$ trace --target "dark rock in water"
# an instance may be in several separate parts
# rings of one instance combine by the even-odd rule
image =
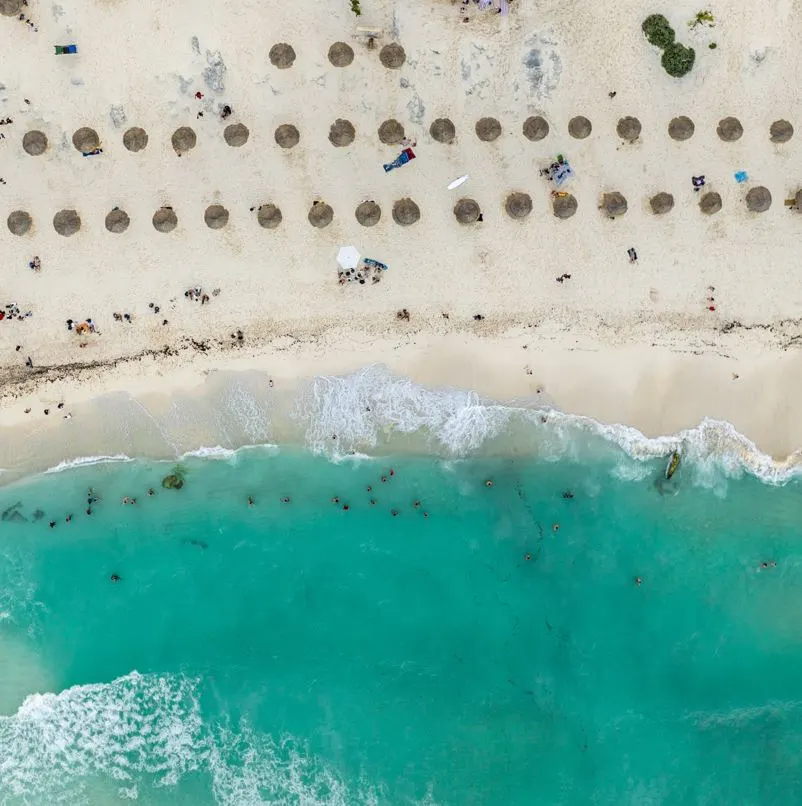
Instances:
[[[190,539],[185,541],[191,545],[196,546],[202,549],[208,549],[208,544],[204,541],[197,539]]]
[[[183,477],[174,473],[166,476],[162,479],[162,487],[166,489],[173,489],[178,490],[182,488],[184,484],[184,480]]]
[[[40,509],[36,509],[33,514],[33,517],[35,521],[41,520],[45,515],[44,511]]]
[[[22,523],[27,522],[27,518],[26,518],[18,511],[16,510],[9,516],[8,521],[15,523]]]

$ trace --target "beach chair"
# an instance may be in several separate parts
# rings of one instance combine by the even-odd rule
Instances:
[[[64,46],[55,45],[55,55],[76,54],[77,52],[77,46],[73,44]]]

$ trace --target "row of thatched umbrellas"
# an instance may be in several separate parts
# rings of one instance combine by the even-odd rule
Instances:
[[[279,69],[287,69],[293,66],[296,59],[296,53],[292,45],[285,43],[276,43],[271,48],[268,54],[268,58],[273,66]],[[383,46],[379,51],[379,59],[382,65],[389,69],[399,69],[406,61],[405,49],[399,43],[390,43]],[[354,59],[354,50],[350,45],[339,40],[330,46],[327,54],[329,62],[335,67],[342,68],[350,66]]]
[[[336,147],[350,146],[354,141],[356,132],[354,125],[346,119],[336,119],[329,128],[329,141]],[[100,137],[94,129],[83,126],[73,134],[72,141],[75,148],[84,154],[93,152],[100,147]],[[395,119],[387,119],[378,128],[378,138],[383,144],[392,145],[400,143],[406,136],[403,124]],[[197,135],[191,127],[183,126],[173,132],[171,140],[175,153],[182,154],[192,150],[197,144]],[[450,144],[456,139],[456,127],[449,118],[438,118],[430,126],[429,133],[436,142]],[[550,126],[543,117],[533,116],[526,119],[522,126],[522,134],[530,141],[540,141],[549,134]],[[502,135],[502,124],[493,117],[483,117],[475,125],[475,134],[481,141],[492,142]],[[37,130],[31,130],[24,135],[22,145],[25,152],[33,156],[41,155],[48,149],[47,135]],[[279,146],[286,149],[294,148],[300,142],[300,131],[293,124],[282,124],[275,129],[274,139]],[[241,122],[225,126],[222,137],[229,146],[240,147],[246,144],[250,135],[249,129]],[[694,123],[687,117],[677,117],[668,124],[668,134],[673,140],[681,141],[689,139],[695,131]],[[123,144],[130,152],[139,152],[146,148],[149,139],[146,131],[139,127],[131,127],[123,134]],[[720,139],[733,143],[743,135],[743,128],[735,118],[726,118],[719,122],[717,130]],[[642,128],[636,117],[625,117],[618,121],[617,132],[624,141],[633,142],[639,138]],[[587,118],[579,116],[571,119],[568,125],[568,133],[577,140],[590,136],[593,127]],[[791,139],[794,129],[788,121],[777,120],[770,127],[771,142],[784,143]]]
[[[417,222],[421,215],[419,206],[410,197],[394,201],[391,218],[400,226],[408,226]],[[532,212],[533,206],[531,195],[517,191],[509,194],[504,203],[505,212],[513,219],[524,219]],[[53,224],[55,231],[64,236],[74,235],[81,229],[81,218],[75,210],[61,210],[54,216]],[[482,213],[477,201],[471,198],[460,198],[452,209],[456,220],[462,224],[471,224],[477,221]],[[604,193],[598,208],[608,217],[615,218],[625,214],[628,209],[627,199],[619,192]],[[769,209],[772,202],[771,192],[766,187],[758,186],[750,189],[745,198],[747,209],[760,214]],[[355,218],[363,227],[372,227],[380,222],[382,215],[381,207],[373,201],[364,201],[355,208]],[[578,200],[570,193],[558,193],[552,198],[552,211],[557,218],[564,219],[572,217],[578,209]],[[326,202],[314,202],[307,215],[310,224],[317,228],[326,228],[334,219],[334,210]],[[283,217],[280,209],[274,204],[266,204],[258,207],[256,217],[259,225],[267,229],[274,229],[281,224]],[[178,218],[171,206],[157,209],[152,218],[152,224],[157,231],[167,233],[177,228]],[[33,223],[30,213],[17,209],[7,217],[7,227],[12,234],[22,236],[30,231]],[[116,207],[105,216],[105,227],[109,232],[119,234],[125,232],[130,224],[130,218],[124,210]],[[229,211],[221,205],[215,204],[205,209],[204,220],[210,229],[222,229],[229,223]],[[670,212],[675,205],[673,195],[661,191],[649,200],[650,210],[657,216]],[[722,198],[717,192],[707,192],[700,197],[699,206],[702,212],[709,215],[722,210]],[[802,211],[802,189],[795,196],[796,208]]]

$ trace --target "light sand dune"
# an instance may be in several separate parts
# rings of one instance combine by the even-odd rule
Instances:
[[[163,390],[230,361],[231,332],[241,327],[246,342],[237,364],[279,367],[284,377],[343,371],[378,359],[428,382],[462,383],[499,396],[532,393],[544,383],[558,406],[635,425],[655,434],[693,424],[704,415],[724,417],[776,455],[802,447],[802,436],[786,408],[801,380],[794,352],[802,323],[796,251],[802,216],[782,203],[802,188],[802,120],[796,120],[800,11],[792,2],[773,0],[756,9],[728,1],[713,6],[717,28],[690,32],[686,23],[699,9],[686,1],[663,8],[682,41],[697,48],[697,64],[682,81],[667,77],[639,25],[654,5],[514,1],[509,17],[470,11],[467,25],[448,0],[364,1],[358,21],[343,3],[221,2],[205,8],[186,0],[157,5],[110,0],[82,0],[51,6],[32,0],[27,10],[39,32],[14,18],[0,17],[0,117],[14,120],[0,129],[1,305],[13,301],[34,315],[23,322],[0,322],[0,355],[5,374],[0,425],[14,425],[33,401],[85,398],[105,389]],[[391,266],[379,285],[339,286],[335,256],[343,243]],[[549,183],[537,175],[560,152],[577,172],[566,189],[578,200],[577,214],[563,220],[552,215]],[[417,142],[415,161],[388,174],[382,169],[402,148],[380,143],[379,126],[392,118]],[[723,202],[720,213],[703,215],[689,179],[701,173]],[[85,126],[98,133],[103,153],[85,158],[73,145],[73,135]],[[515,191],[530,195],[533,212],[519,221],[505,214],[504,200]],[[408,227],[393,222],[393,203],[406,197],[418,204],[421,219]],[[92,317],[101,332],[82,348],[64,322]],[[161,351],[167,346],[179,354],[81,371],[71,367]],[[477,201],[484,222],[460,225],[452,211],[460,197]],[[68,238],[57,234],[52,221],[60,210],[76,210],[81,229]],[[668,137],[668,121],[682,114],[694,120],[694,136],[680,143]],[[597,208],[603,195],[623,193],[628,212],[612,221]],[[773,203],[763,214],[748,211],[745,195],[757,185],[769,189]],[[437,117],[453,120],[457,136],[451,145],[435,142],[428,129]],[[36,366],[65,366],[56,385],[24,374],[27,355]],[[522,135],[523,122],[534,114],[549,121],[549,135],[534,143]],[[375,200],[383,212],[376,226],[361,227],[354,212],[364,200]],[[381,47],[395,41],[404,47],[405,63],[396,70],[381,65]],[[15,209],[29,212],[33,224],[25,236],[12,235],[4,221]],[[735,142],[722,142],[715,129],[728,115],[738,118],[745,133]],[[291,44],[296,58],[286,70],[274,67],[268,54],[277,42]],[[274,230],[259,226],[256,207],[270,203],[279,206],[283,220]],[[26,155],[21,142],[28,131],[44,132],[48,147],[39,157]],[[163,206],[173,207],[178,226],[167,234],[154,229],[152,215]],[[333,222],[318,230],[307,220],[315,200],[332,206]],[[353,124],[352,144],[336,148],[328,136],[337,119]],[[178,157],[170,139],[181,126],[194,130],[197,144]],[[800,132],[784,144],[770,142],[770,125],[788,119]],[[476,136],[476,123],[485,117],[499,120],[502,135],[488,143]],[[327,56],[336,41],[353,47],[353,63],[335,68]],[[591,121],[592,133],[581,141],[568,135],[568,121],[581,114]],[[616,127],[630,115],[643,125],[635,142],[621,140]],[[674,195],[674,209],[656,217],[648,201],[660,191]],[[105,218],[117,206],[131,219],[123,233],[108,232]],[[277,127],[295,125],[301,138],[292,149],[276,144]],[[147,147],[133,153],[122,138],[134,126],[147,132]],[[223,132],[231,124],[248,127],[247,142],[229,146]],[[358,24],[384,31],[373,51],[355,32]],[[193,286],[220,293],[203,306],[182,296]],[[53,45],[75,43],[75,56],[54,56]],[[287,333],[299,338],[290,354],[279,349]],[[454,369],[455,344],[471,371]],[[464,173],[471,178],[454,192],[446,186]],[[413,312],[410,324],[394,318],[402,306]],[[133,323],[115,322],[112,312],[133,313]],[[229,212],[224,226],[220,215],[206,213],[215,204]],[[34,255],[41,257],[41,273],[27,268]],[[738,170],[748,171],[749,183],[734,182]],[[223,121],[218,112],[226,103],[234,112]]]

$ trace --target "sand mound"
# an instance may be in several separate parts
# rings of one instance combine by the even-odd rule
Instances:
[[[319,228],[324,228],[332,222],[334,214],[333,210],[328,204],[321,202],[316,202],[310,209],[308,216],[309,223],[314,227]]]
[[[343,119],[338,119],[330,126],[329,137],[329,141],[336,147],[344,147],[349,145],[355,140],[355,129],[350,121]]]
[[[610,218],[614,218],[623,215],[627,212],[628,206],[626,198],[619,192],[611,192],[603,194],[601,208]]]
[[[641,133],[642,129],[640,121],[634,117],[629,116],[619,119],[616,130],[620,138],[631,143],[638,139]]]
[[[43,132],[37,130],[27,131],[23,138],[22,146],[25,152],[30,155],[35,156],[40,155],[46,151],[48,144],[47,138]]]
[[[471,224],[476,222],[480,214],[480,208],[477,202],[470,198],[461,198],[456,204],[453,209],[454,216],[460,224]]]
[[[354,51],[347,43],[339,41],[331,45],[328,52],[328,58],[331,64],[336,67],[347,67],[353,62],[354,56]]]
[[[105,226],[108,231],[115,234],[120,234],[125,232],[128,228],[130,224],[130,219],[127,213],[118,208],[109,212],[105,218]]]
[[[393,204],[392,217],[396,224],[403,226],[409,226],[417,222],[420,218],[420,210],[417,204],[409,198],[404,198],[397,201]]]
[[[671,211],[674,206],[674,199],[673,195],[665,192],[661,192],[650,198],[650,206],[653,214],[657,215],[661,215]]]
[[[229,220],[229,211],[223,206],[215,204],[208,207],[204,214],[204,220],[208,228],[216,230],[224,228],[227,224]]]
[[[299,131],[293,124],[282,124],[276,128],[274,136],[277,144],[281,147],[286,149],[290,149],[297,145],[300,138]]]
[[[681,116],[672,119],[668,126],[668,133],[672,140],[679,141],[684,141],[691,138],[696,130],[693,122],[689,117]]]
[[[734,142],[740,139],[743,134],[743,128],[739,120],[733,117],[726,117],[720,121],[716,130],[719,137],[722,141],[729,142]]]
[[[399,69],[405,62],[406,58],[404,48],[400,45],[396,43],[391,43],[382,47],[379,56],[380,61],[386,68],[393,69]]]
[[[522,219],[527,217],[532,211],[532,199],[528,194],[521,192],[514,192],[509,194],[505,202],[505,209],[508,215],[514,219]]]
[[[722,200],[720,195],[715,192],[709,192],[704,194],[700,200],[699,205],[702,212],[709,215],[719,212],[722,208]]]
[[[784,143],[789,141],[793,136],[794,130],[792,124],[786,120],[777,120],[771,124],[770,131],[770,140],[775,143]]]
[[[438,118],[430,125],[430,135],[435,141],[446,144],[450,144],[454,141],[456,133],[454,124],[450,119],[444,118]]]
[[[522,127],[522,133],[529,141],[538,141],[543,139],[548,135],[550,128],[548,123],[543,117],[537,116],[533,116],[526,119]]]
[[[272,65],[280,69],[287,69],[291,67],[295,60],[296,54],[292,46],[286,43],[277,43],[272,46],[269,52],[269,59]]]
[[[88,153],[100,147],[100,139],[96,131],[88,127],[82,127],[73,134],[72,141],[75,148],[82,153]]]
[[[148,143],[148,135],[144,129],[137,127],[131,127],[123,134],[123,143],[125,148],[131,152],[135,153],[145,149]]]
[[[359,204],[355,211],[355,216],[359,224],[365,227],[372,227],[379,223],[381,216],[381,208],[374,201],[366,201]]]
[[[770,192],[765,186],[757,186],[749,190],[746,196],[746,202],[748,210],[753,212],[760,213],[767,211],[771,207],[772,201],[772,197]]]
[[[490,117],[486,117],[480,119],[475,126],[475,131],[478,138],[485,142],[491,142],[497,139],[502,134],[502,128],[500,123],[497,119]]]
[[[394,119],[387,119],[379,126],[378,133],[380,141],[385,144],[391,145],[399,143],[404,138],[405,134],[403,125],[398,121]]]
[[[189,151],[195,147],[197,142],[197,136],[193,129],[189,127],[179,127],[173,134],[171,139],[172,145],[177,154],[180,154]]]
[[[72,209],[59,211],[54,217],[53,222],[54,228],[58,234],[67,237],[71,236],[79,231],[81,227],[81,220],[77,212]]]
[[[163,233],[168,233],[174,230],[177,225],[177,216],[171,208],[163,207],[154,213],[152,220],[153,225],[156,230]]]
[[[561,219],[566,219],[572,217],[576,212],[578,208],[578,203],[575,197],[570,194],[566,194],[568,195],[555,197],[552,207],[554,216]]]
[[[257,214],[257,220],[261,227],[269,229],[273,229],[278,227],[282,221],[283,216],[279,208],[273,204],[267,204],[259,206]]]
[[[7,219],[7,225],[10,232],[15,235],[20,236],[25,235],[30,229],[32,225],[32,218],[26,211],[16,210],[11,213]]]
[[[569,121],[568,127],[568,131],[571,136],[576,139],[585,139],[592,133],[592,125],[589,119],[583,116],[576,116]]]
[[[226,143],[232,147],[240,147],[247,143],[249,136],[249,129],[242,123],[228,125],[225,129],[223,135]]]

